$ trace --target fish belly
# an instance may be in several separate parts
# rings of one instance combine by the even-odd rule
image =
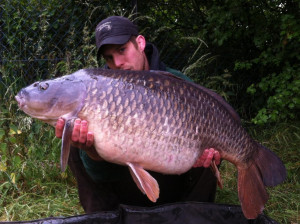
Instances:
[[[187,142],[182,141],[180,145],[179,138],[175,139],[174,137],[161,135],[158,133],[142,130],[129,133],[124,129],[129,128],[121,125],[118,129],[114,130],[105,126],[105,122],[101,127],[95,127],[98,125],[92,125],[95,138],[95,147],[99,155],[104,159],[111,162],[123,165],[129,162],[139,165],[145,169],[167,174],[180,174],[189,170],[201,154],[201,150],[198,144],[190,144]]]

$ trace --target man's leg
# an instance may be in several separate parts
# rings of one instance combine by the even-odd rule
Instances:
[[[71,147],[69,159],[68,164],[71,170],[77,181],[79,198],[82,206],[86,213],[90,213],[94,212],[101,211],[115,210],[118,206],[119,202],[115,194],[111,191],[111,187],[109,183],[97,184],[90,178],[85,169],[79,155],[79,148]]]
[[[214,202],[215,197],[216,193],[217,180],[214,174],[210,168],[206,168],[200,167],[198,168],[193,168],[189,171],[187,173],[183,174],[185,177],[185,192],[183,196],[183,200],[186,201],[212,202]]]

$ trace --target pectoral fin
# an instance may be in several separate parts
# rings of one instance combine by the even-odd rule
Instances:
[[[223,182],[221,178],[220,173],[216,164],[214,160],[213,160],[211,164],[211,168],[215,175],[217,179],[217,183],[220,188],[222,189],[223,187]]]
[[[140,166],[136,164],[131,163],[127,163],[130,169],[129,169],[132,176],[139,189],[145,194],[146,194],[149,199],[153,202],[156,202],[159,196],[159,186],[156,180],[145,170]]]
[[[71,141],[71,137],[73,129],[74,123],[74,119],[69,119],[71,120],[66,120],[64,128],[62,138],[61,153],[60,164],[62,173],[63,172],[65,171],[67,165],[70,152]]]

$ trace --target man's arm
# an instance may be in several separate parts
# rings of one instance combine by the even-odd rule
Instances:
[[[74,128],[72,134],[72,145],[76,147],[80,148],[86,151],[90,158],[94,159],[95,160],[103,160],[98,154],[93,146],[94,140],[94,136],[92,132],[88,132],[88,126],[87,121],[79,119],[75,119]],[[215,161],[216,165],[220,164],[220,153],[212,148],[209,149],[205,149],[204,151],[193,166],[194,168],[197,167],[203,167],[208,168],[213,160]],[[65,121],[61,118],[57,121],[55,128],[55,131],[56,137],[61,138],[62,136]]]

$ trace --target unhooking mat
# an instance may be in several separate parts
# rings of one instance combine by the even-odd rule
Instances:
[[[38,224],[81,224],[85,223],[90,224],[162,224],[277,224],[279,223],[263,214],[259,215],[256,220],[247,220],[243,214],[240,206],[209,203],[189,202],[182,203],[176,203],[160,206],[147,208],[141,207],[136,207],[124,205],[120,205],[119,209],[115,211],[101,212],[90,214],[67,217],[56,217],[30,221],[8,222],[0,222],[2,224],[6,223],[11,224],[19,223]]]

